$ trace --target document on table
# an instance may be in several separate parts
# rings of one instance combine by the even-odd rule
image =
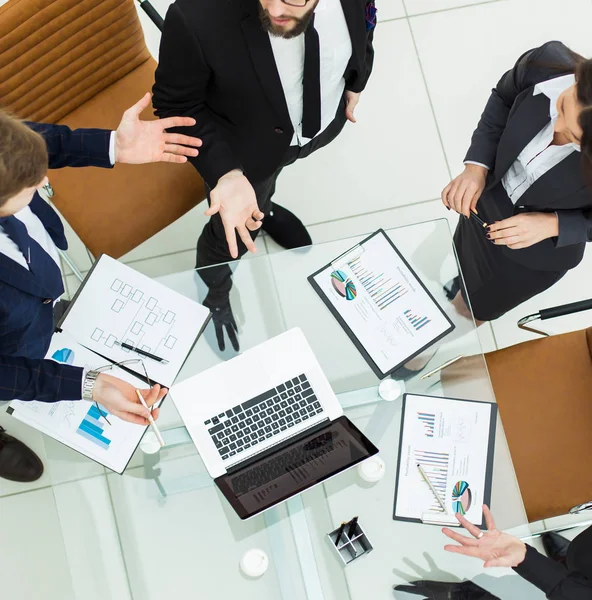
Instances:
[[[142,357],[151,379],[167,387],[171,386],[191,349],[210,318],[210,311],[202,305],[176,292],[106,255],[102,255],[88,275],[60,324],[61,329],[74,335],[79,343],[115,362]],[[115,342],[126,343],[166,360],[169,364],[161,363],[119,346]],[[130,369],[142,375],[141,365],[130,365]]]
[[[382,378],[399,367],[453,330],[453,324],[402,256],[383,230],[378,231],[307,279],[312,285],[377,375]]]
[[[393,519],[422,522],[423,514],[443,515],[443,511],[433,492],[423,478],[418,468],[420,464],[452,518],[457,511],[476,525],[483,525],[482,505],[490,503],[497,409],[496,405],[491,403],[418,395],[404,394]]]
[[[145,431],[146,427],[124,421],[109,413],[105,408],[90,401],[64,401],[52,403],[16,400],[11,402],[8,411],[14,417],[118,473],[123,472],[140,441]],[[61,362],[90,369],[104,366],[107,361],[79,344],[69,335],[63,332],[54,334],[46,357]],[[123,379],[135,387],[142,389],[147,387],[146,382],[123,370],[116,367],[107,372],[111,375]]]

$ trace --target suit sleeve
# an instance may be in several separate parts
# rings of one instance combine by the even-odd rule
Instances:
[[[346,82],[346,90],[357,93],[361,93],[365,89],[373,68],[374,58],[374,54],[373,41],[376,24],[366,32],[366,39],[365,54],[363,64],[364,72],[354,80]],[[373,0],[363,1],[364,11],[364,18],[366,18],[366,12],[370,7],[375,8]]]
[[[490,169],[494,167],[498,144],[507,123],[510,111],[518,95],[539,82],[548,78],[550,67],[544,67],[545,63],[556,64],[563,62],[568,52],[567,48],[560,42],[548,42],[542,46],[528,51],[519,58],[514,67],[503,75],[492,92],[471,139],[471,144],[464,161],[482,164]]]
[[[81,129],[71,130],[68,126],[42,123],[26,122],[26,125],[41,135],[46,142],[49,158],[49,169],[56,169],[66,167],[85,167],[90,166],[106,168],[113,167],[109,155],[109,145],[112,131],[100,129]]]
[[[559,232],[556,244],[556,248],[592,241],[592,209],[567,209],[565,210],[557,210],[556,213],[558,218]]]
[[[64,400],[81,400],[83,368],[63,364],[47,359],[28,359],[20,357],[10,357],[2,356],[0,360],[0,401],[17,399],[30,401],[35,400],[45,402],[54,402]]]
[[[206,104],[206,90],[212,76],[211,71],[204,57],[198,40],[187,23],[179,7],[173,4],[167,12],[161,40],[159,62],[155,76],[155,84],[153,88],[153,106],[158,117],[181,116],[193,117],[196,121],[196,125],[180,129],[172,127],[171,131],[201,138],[203,143],[198,156],[188,158],[209,186],[214,188],[221,176],[241,166],[224,137],[214,121]]]
[[[544,592],[549,600],[589,600],[592,596],[592,581],[577,572],[569,571],[563,566],[549,558],[545,557],[532,547],[527,545],[527,550],[525,559],[519,566],[514,569],[518,574]]]

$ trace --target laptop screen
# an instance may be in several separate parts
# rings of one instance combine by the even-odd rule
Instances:
[[[295,439],[265,453],[261,458],[250,461],[248,465],[234,470],[216,479],[216,483],[242,520],[246,519],[319,483],[377,453],[377,449],[347,418],[343,416],[307,434],[302,434]]]

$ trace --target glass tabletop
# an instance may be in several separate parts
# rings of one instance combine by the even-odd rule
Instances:
[[[231,265],[233,285],[230,296],[241,352],[295,326],[301,327],[349,418],[380,448],[380,455],[386,464],[386,476],[376,484],[364,483],[354,468],[248,521],[241,521],[213,484],[171,401],[164,405],[159,423],[168,447],[154,456],[138,449],[124,475],[104,473],[109,510],[109,527],[118,540],[118,556],[110,559],[128,588],[120,597],[147,600],[166,598],[226,598],[295,600],[341,598],[351,600],[393,598],[392,585],[422,578],[449,580],[454,577],[466,578],[481,572],[480,563],[443,553],[444,539],[438,527],[392,520],[401,410],[401,401],[385,402],[378,395],[379,380],[306,279],[367,236],[363,235],[310,247],[250,258]],[[459,316],[447,301],[442,286],[459,273],[448,222],[442,219],[386,231],[390,238],[456,326],[454,331],[429,350],[427,371],[460,354],[470,358],[465,376],[448,382],[442,373],[423,380],[417,375],[403,382],[407,392],[490,401],[495,400],[474,322]],[[501,529],[526,525],[526,517],[499,417],[495,453],[492,507]],[[343,568],[325,534],[356,515],[374,547],[372,553]],[[178,378],[178,382],[237,354],[226,337],[226,349],[220,352],[212,321],[193,349]],[[208,290],[199,274],[194,271],[160,277],[161,283],[203,303]],[[242,554],[253,547],[266,551],[270,566],[262,578],[250,579],[238,569]],[[59,464],[52,464],[54,482],[59,482]]]

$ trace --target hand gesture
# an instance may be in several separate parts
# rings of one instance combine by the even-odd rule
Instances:
[[[195,125],[195,119],[187,117],[172,117],[159,120],[143,121],[139,118],[142,111],[149,106],[151,97],[150,93],[146,93],[143,98],[125,112],[115,134],[115,161],[120,163],[137,164],[160,162],[185,163],[188,156],[194,157],[198,155],[197,148],[202,145],[202,141],[198,138],[175,133],[167,133],[166,129],[177,127]]]
[[[489,226],[487,236],[491,241],[497,245],[504,245],[512,249],[519,249],[526,248],[549,238],[558,236],[559,232],[558,218],[555,213],[546,213],[532,212],[530,213],[522,213],[495,223]]]
[[[449,183],[442,192],[441,196],[443,204],[448,208],[452,209],[468,218],[471,210],[477,214],[476,205],[484,189],[488,170],[484,167],[467,163],[463,172]]]
[[[135,387],[123,380],[101,372],[97,378],[93,392],[93,400],[106,408],[108,412],[123,420],[140,425],[149,425],[148,417],[149,412],[138,400]],[[139,390],[150,408],[165,396],[168,390],[157,385],[152,388]],[[152,410],[152,415],[155,420],[159,417],[159,408]]]
[[[345,113],[348,120],[353,123],[357,122],[354,116],[354,111],[360,99],[361,93],[357,93],[350,91],[346,91],[345,94],[346,102]]]
[[[519,539],[496,529],[494,520],[488,507],[483,504],[483,510],[488,530],[487,532],[483,532],[457,512],[456,517],[461,524],[475,539],[464,536],[445,527],[442,531],[446,536],[461,544],[460,546],[452,545],[445,545],[444,550],[451,552],[482,559],[485,567],[516,567],[524,560],[526,552],[526,545]]]
[[[209,216],[219,213],[223,224],[230,254],[234,258],[238,258],[238,250],[236,233],[237,231],[241,239],[249,251],[256,252],[256,247],[248,231],[255,231],[260,228],[264,213],[259,209],[254,189],[248,180],[240,170],[234,170],[221,177],[210,195],[211,205],[204,215]]]

